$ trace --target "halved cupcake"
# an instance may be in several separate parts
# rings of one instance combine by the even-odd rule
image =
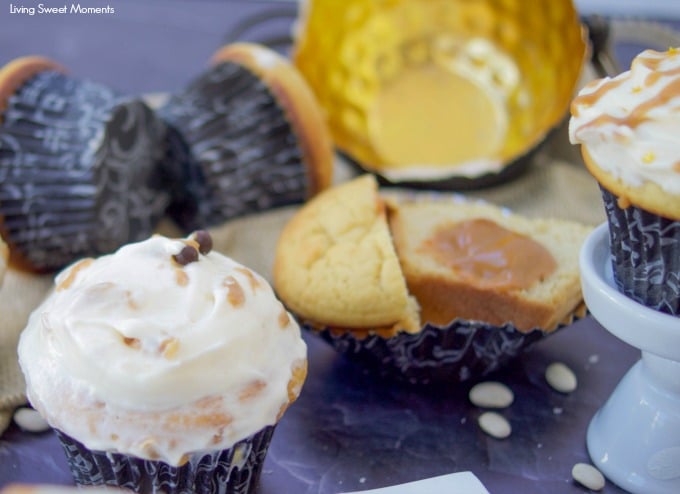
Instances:
[[[0,69],[0,233],[10,247],[10,263],[20,268],[42,272],[56,270],[81,257],[106,253],[125,243],[144,238],[152,233],[169,200],[158,165],[163,147],[164,125],[144,102],[138,99],[120,95],[106,86],[68,76],[63,67],[44,57],[31,56],[15,59]]]
[[[398,379],[419,383],[442,380],[461,381],[482,376],[501,367],[532,344],[584,314],[578,267],[579,248],[591,227],[563,220],[541,220],[524,218],[490,204],[455,199],[449,195],[397,194],[380,191],[373,175],[365,175],[326,191],[305,204],[283,229],[275,253],[273,279],[278,295],[308,330],[316,332],[339,351]]]
[[[228,219],[280,206],[302,202],[330,185],[333,173],[333,157],[330,139],[323,116],[310,89],[294,67],[283,57],[272,50],[256,44],[238,43],[225,46],[214,54],[211,66],[181,91],[172,95],[159,110],[161,117],[169,124],[167,168],[177,184],[169,213],[185,231],[218,225]]]

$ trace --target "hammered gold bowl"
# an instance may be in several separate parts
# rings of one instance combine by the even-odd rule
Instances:
[[[417,182],[451,184],[457,178],[487,184],[489,176],[498,176],[540,144],[565,115],[578,82],[587,52],[586,34],[571,0],[369,0],[309,0],[300,12],[292,53],[293,61],[313,89],[327,116],[336,148],[361,167],[392,183]]]

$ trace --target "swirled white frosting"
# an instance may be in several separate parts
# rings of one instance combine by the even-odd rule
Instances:
[[[632,62],[631,69],[613,78],[608,77],[594,81],[584,87],[573,101],[571,107],[572,116],[569,123],[569,136],[572,144],[581,144],[597,165],[631,187],[638,187],[647,182],[653,182],[670,194],[680,193],[680,137],[678,133],[680,126],[680,49],[671,49],[665,52],[650,50],[643,51]]]
[[[87,259],[67,268],[56,277],[54,290],[32,314],[19,342],[19,361],[26,378],[28,399],[53,426],[95,450],[116,451],[179,465],[187,455],[197,451],[223,449],[273,423],[301,389],[288,389],[294,373],[306,365],[306,347],[297,324],[278,301],[266,279],[215,251],[200,255],[197,261],[182,266],[173,259],[191,241],[154,236],[147,241],[126,245],[113,254],[95,260]]]

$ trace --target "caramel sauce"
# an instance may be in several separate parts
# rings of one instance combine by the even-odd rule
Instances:
[[[227,299],[230,304],[234,307],[238,307],[242,306],[245,302],[245,295],[243,289],[236,279],[232,276],[228,276],[223,282],[223,286],[227,287]]]
[[[56,288],[57,291],[68,289],[72,284],[74,282],[78,272],[86,268],[95,260],[91,258],[87,258],[78,262],[71,268],[66,277]]]
[[[577,131],[590,127],[598,127],[609,123],[634,128],[651,119],[647,114],[653,109],[665,105],[670,100],[680,94],[680,79],[674,79],[661,89],[656,96],[645,101],[631,110],[627,116],[621,117],[615,117],[611,115],[602,115],[582,125]],[[591,106],[597,103],[602,96],[628,80],[626,77],[615,80],[610,80],[601,85],[596,91],[576,97],[573,101],[571,106],[573,115],[578,117],[578,106]],[[636,61],[654,72],[645,77],[644,85],[648,87],[653,85],[662,77],[680,74],[680,68],[663,71],[658,68],[663,60],[640,56]]]
[[[245,401],[255,396],[261,392],[265,388],[267,384],[262,380],[256,379],[249,383],[239,394],[239,401]]]
[[[256,278],[252,271],[249,270],[245,268],[236,268],[236,270],[244,274],[248,277],[252,291],[257,291],[255,290],[261,286],[261,285],[260,281]]]
[[[141,343],[139,339],[131,337],[124,337],[123,340],[124,344],[129,347],[137,350],[141,348]]]
[[[279,325],[281,329],[285,329],[289,324],[290,322],[290,318],[286,310],[282,309],[279,315],[278,320]]]
[[[509,230],[488,219],[473,219],[460,222],[443,225],[428,239],[421,245],[420,250],[430,255],[438,262],[454,270],[459,277],[481,288],[492,288],[504,290],[525,289],[549,276],[557,267],[556,261],[547,249],[537,242],[528,237]]]

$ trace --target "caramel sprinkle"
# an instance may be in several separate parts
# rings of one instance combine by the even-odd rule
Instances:
[[[160,351],[165,358],[170,359],[174,358],[177,354],[179,350],[180,344],[179,340],[176,338],[168,338],[162,342],[159,348]]]
[[[236,268],[236,270],[244,274],[248,277],[252,291],[257,291],[255,290],[261,286],[261,285],[260,281],[256,278],[252,271],[251,271],[246,268],[238,267],[240,268]]]
[[[253,397],[266,387],[266,382],[258,379],[253,381],[246,386],[239,394],[239,400],[244,401],[248,399]]]
[[[76,263],[69,271],[66,277],[56,288],[57,291],[68,289],[73,283],[79,272],[85,269],[91,265],[94,259],[90,258],[86,258]]]
[[[232,276],[227,276],[223,282],[223,286],[227,287],[227,299],[230,304],[234,307],[241,307],[245,302],[245,295],[243,289],[236,279]]]
[[[281,313],[280,313],[278,318],[278,322],[281,328],[284,329],[288,326],[290,322],[290,318],[287,311],[284,309],[282,309]]]
[[[184,286],[188,285],[189,279],[187,273],[180,269],[176,269],[176,280],[178,285],[180,286]]]
[[[130,337],[124,337],[123,340],[124,344],[129,347],[134,349],[137,350],[141,348],[141,343],[139,339]]]

